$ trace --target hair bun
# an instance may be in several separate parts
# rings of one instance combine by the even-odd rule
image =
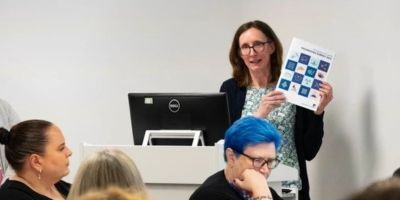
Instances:
[[[1,127],[0,130],[0,143],[6,145],[9,143],[10,136],[10,132],[6,129],[3,127]]]

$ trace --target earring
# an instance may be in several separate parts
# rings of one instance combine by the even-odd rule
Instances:
[[[41,179],[42,168],[41,170],[40,168],[38,176],[38,180],[42,180]]]

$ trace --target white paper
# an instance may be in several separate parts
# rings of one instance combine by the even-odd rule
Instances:
[[[276,90],[284,92],[288,102],[292,103],[311,110],[315,111],[318,107],[320,100],[319,84],[323,81],[326,81],[328,74],[332,67],[332,63],[335,55],[333,51],[325,49],[305,41],[295,38],[293,39],[286,57],[284,61]]]

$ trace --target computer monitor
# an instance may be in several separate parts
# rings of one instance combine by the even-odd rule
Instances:
[[[225,93],[129,93],[128,95],[133,136],[135,145],[141,145],[143,141],[144,135],[146,130],[202,130],[205,144],[207,146],[213,146],[215,142],[224,138],[224,134],[226,130],[230,125],[229,112],[227,102],[227,97]],[[152,139],[153,145],[191,145],[192,140],[186,139]]]

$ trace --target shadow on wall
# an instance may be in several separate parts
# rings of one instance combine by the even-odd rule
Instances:
[[[334,129],[330,130],[325,129],[325,133],[322,150],[318,156],[318,169],[314,175],[314,178],[317,184],[318,188],[311,187],[311,191],[316,195],[312,199],[336,200],[341,198],[354,191],[356,183],[355,162],[352,155],[350,143],[348,136],[350,133],[346,132],[336,120],[325,120],[330,121],[329,127],[334,127]],[[319,191],[312,191],[317,190]]]
[[[365,100],[362,106],[361,110],[363,111],[362,118],[363,125],[361,130],[363,131],[361,136],[363,148],[363,154],[362,165],[363,167],[361,175],[361,182],[366,183],[373,181],[377,160],[377,154],[378,150],[377,148],[375,135],[376,131],[374,124],[376,123],[376,119],[374,117],[376,112],[374,112],[375,107],[374,106],[374,93],[370,88],[365,95]]]
[[[371,181],[373,174],[371,174],[374,170],[377,157],[376,152],[377,152],[374,135],[375,130],[373,125],[375,121],[373,113],[374,103],[373,95],[372,91],[367,91],[362,99],[360,106],[361,114],[355,116],[361,116],[358,122],[360,125],[360,134],[348,132],[340,121],[341,117],[335,116],[325,119],[326,124],[324,140],[321,151],[318,156],[318,167],[314,179],[318,188],[312,187],[311,190],[315,195],[313,199],[335,200],[344,198],[356,191],[360,185]],[[346,114],[346,111],[336,113]],[[357,119],[355,119],[354,124],[357,125]],[[356,150],[357,146],[363,149]],[[357,160],[362,162],[357,164]],[[354,139],[359,140],[354,142]],[[312,191],[316,189],[318,191]]]

